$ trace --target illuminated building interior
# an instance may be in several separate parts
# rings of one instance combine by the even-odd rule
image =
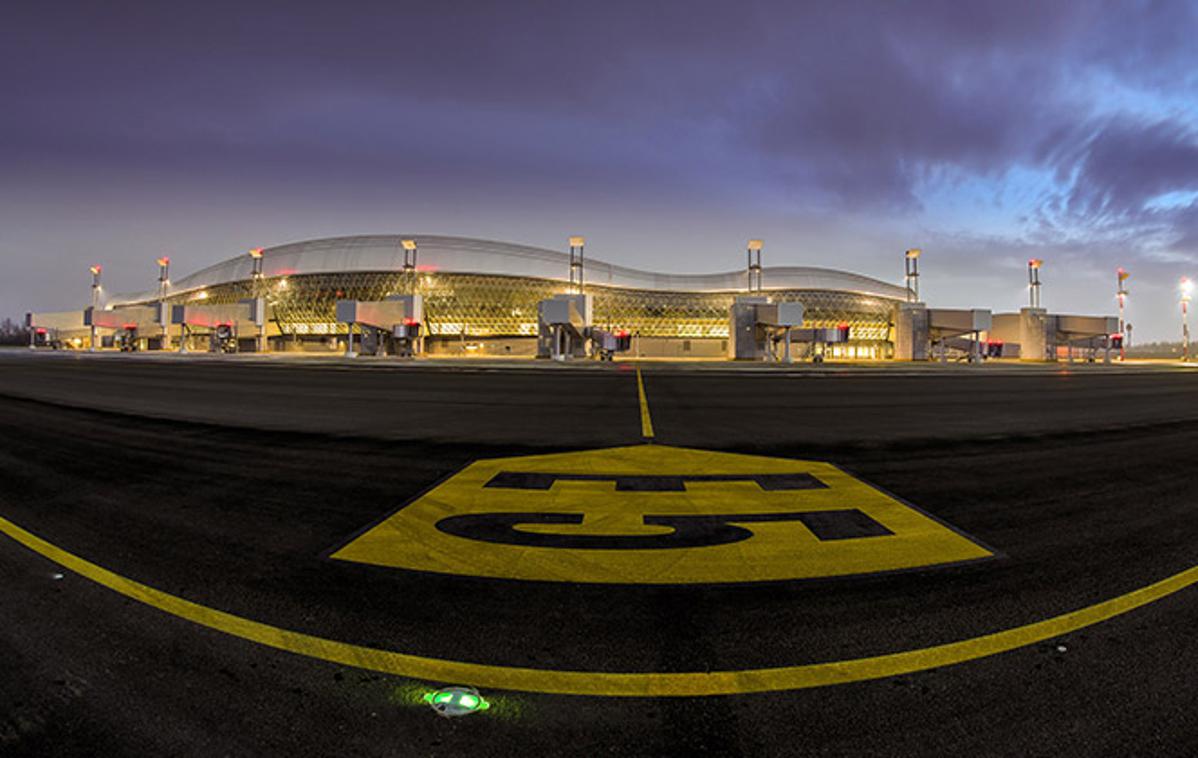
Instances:
[[[537,333],[538,302],[569,290],[569,260],[563,252],[465,238],[395,236],[337,238],[285,245],[263,250],[261,276],[254,276],[250,256],[236,257],[171,284],[167,297],[169,303],[204,302],[216,305],[262,296],[272,308],[272,336],[300,345],[346,333],[346,325],[335,322],[335,302],[340,299],[372,301],[399,294],[421,294],[424,300],[425,326],[434,353],[439,342],[449,346],[466,343],[502,344],[508,353],[523,337],[531,344]],[[706,344],[711,355],[721,354],[729,332],[729,309],[736,297],[747,294],[745,271],[705,275],[654,274],[586,259],[584,290],[593,297],[595,326],[627,330],[647,346],[646,355],[673,344],[665,353],[703,353],[697,346]],[[858,275],[821,268],[765,267],[763,294],[775,301],[802,301],[805,327],[849,326],[850,341],[830,347],[830,357],[889,358],[895,309],[906,296],[905,288]],[[107,305],[118,308],[159,301],[159,291],[115,297]],[[405,271],[401,240],[414,238],[420,254],[415,269]]]

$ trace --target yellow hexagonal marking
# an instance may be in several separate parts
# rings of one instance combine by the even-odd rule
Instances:
[[[992,558],[991,551],[923,513],[827,463],[704,451],[655,445],[640,445],[600,450],[477,461],[336,551],[332,558],[383,566],[460,575],[563,582],[688,584],[805,579],[886,572]]]

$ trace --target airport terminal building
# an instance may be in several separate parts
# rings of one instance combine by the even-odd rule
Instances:
[[[814,267],[761,267],[759,242],[751,240],[745,269],[716,274],[675,274],[644,271],[583,257],[583,238],[571,238],[570,252],[462,237],[379,235],[318,239],[253,250],[171,282],[168,259],[161,259],[158,286],[143,292],[107,296],[100,287],[100,267],[93,268],[93,308],[76,312],[28,314],[32,346],[239,351],[355,352],[355,336],[363,351],[377,355],[607,357],[619,352],[631,357],[850,360],[982,360],[988,357],[1019,357],[1025,360],[1072,359],[1076,347],[1090,357],[1121,343],[1121,323],[1111,317],[1052,314],[1039,306],[1039,261],[1029,261],[1030,305],[1017,313],[993,314],[984,309],[929,308],[918,297],[918,250],[907,250],[906,285],[900,286],[850,272]]]
[[[380,235],[344,237],[292,243],[262,250],[257,276],[254,259],[245,253],[170,283],[165,299],[169,303],[228,304],[263,296],[270,311],[268,331],[271,349],[332,349],[348,328],[334,317],[338,300],[379,301],[399,293],[422,295],[427,351],[430,355],[462,353],[530,356],[536,349],[538,302],[570,290],[570,256],[563,251],[460,237]],[[633,354],[652,356],[725,357],[729,335],[729,310],[735,298],[747,294],[747,270],[715,274],[663,274],[621,267],[587,257],[582,268],[584,291],[592,297],[594,324],[612,330],[625,330],[633,336]],[[772,267],[762,269],[762,293],[774,301],[803,303],[805,327],[848,327],[849,341],[829,348],[838,357],[869,359],[889,357],[896,306],[907,299],[907,289],[856,274],[814,267]],[[109,297],[105,307],[117,310],[159,303],[161,291],[155,290]],[[416,242],[415,270],[405,271],[404,239]]]

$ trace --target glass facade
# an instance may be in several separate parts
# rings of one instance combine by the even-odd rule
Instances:
[[[427,329],[430,336],[508,337],[537,336],[537,303],[569,289],[565,282],[525,277],[453,273],[353,272],[297,275],[223,284],[175,299],[180,302],[230,303],[262,293],[268,300],[280,331],[285,334],[326,335],[345,332],[345,325],[335,323],[335,304],[338,299],[372,301],[413,291],[423,296]],[[644,337],[695,339],[728,339],[729,309],[738,293],[675,292],[618,288],[587,284],[586,291],[593,296],[595,324],[601,327],[626,330]],[[778,301],[801,301],[805,306],[804,327],[849,326],[852,342],[877,346],[889,342],[897,300],[836,290],[767,290],[763,293]]]

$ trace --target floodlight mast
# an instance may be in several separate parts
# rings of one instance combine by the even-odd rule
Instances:
[[[1041,305],[1040,289],[1041,285],[1039,273],[1044,261],[1040,259],[1030,259],[1028,263],[1029,303],[1030,307],[1034,309],[1039,309]]]
[[[1190,342],[1190,335],[1188,323],[1188,305],[1191,299],[1193,288],[1193,282],[1187,277],[1182,277],[1179,284],[1182,325],[1182,345],[1183,351],[1182,358],[1183,362],[1189,362]]]
[[[907,294],[908,302],[918,302],[920,298],[919,295],[919,260],[921,253],[921,249],[916,248],[906,250],[905,255],[905,270]]]
[[[761,262],[761,252],[763,248],[763,239],[750,239],[747,244],[748,272],[748,290],[750,294],[763,292],[763,272]]]
[[[264,250],[260,248],[254,248],[248,251],[252,261],[253,294],[255,301],[255,308],[265,308],[265,287],[263,267],[264,263]],[[260,352],[265,352],[267,346],[266,325],[264,313],[256,313],[256,319],[258,323],[258,334],[256,340],[256,349]]]
[[[96,352],[97,331],[95,323],[95,313],[99,308],[101,288],[102,265],[97,264],[90,267],[90,271],[93,277],[92,288],[92,315],[90,331],[90,337],[89,352]]]
[[[164,256],[157,259],[157,263],[159,267],[159,317],[161,329],[162,350],[169,350],[169,324],[170,320],[166,302],[169,285],[169,273],[170,257]]]
[[[404,259],[403,270],[409,296],[415,294],[416,280],[417,256],[418,252],[417,243],[414,239],[402,239],[401,244],[404,254]]]
[[[584,294],[584,254],[585,238],[581,236],[572,236],[568,239],[570,252],[570,292],[577,294]]]
[[[1128,339],[1126,332],[1125,317],[1125,302],[1126,298],[1129,293],[1125,286],[1125,282],[1129,277],[1129,273],[1121,267],[1117,269],[1117,292],[1116,292],[1118,307],[1118,333],[1120,336],[1120,360],[1126,360],[1126,351]]]

